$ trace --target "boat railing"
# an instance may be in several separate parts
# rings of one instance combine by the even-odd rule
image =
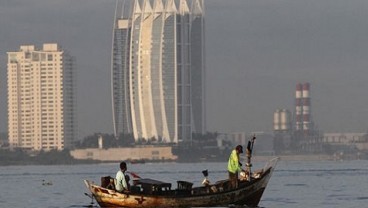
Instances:
[[[158,194],[158,195],[167,193],[171,191],[171,183],[169,183],[152,179],[146,178],[144,179],[142,179],[134,180],[133,184],[133,189],[141,193],[148,194]]]

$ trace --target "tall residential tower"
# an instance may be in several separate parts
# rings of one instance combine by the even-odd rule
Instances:
[[[14,148],[18,147],[33,150],[49,150],[54,149],[61,150],[72,146],[73,141],[76,136],[75,99],[74,88],[75,90],[74,73],[74,63],[73,58],[64,51],[56,44],[43,44],[42,50],[38,50],[32,45],[28,45],[20,46],[20,50],[16,52],[8,52],[8,130],[10,146]]]
[[[205,91],[204,84],[205,80],[204,39],[204,7],[203,0],[132,0],[130,17],[126,17],[122,14],[120,18],[116,18],[113,40],[112,61],[112,80],[113,118],[115,135],[132,133],[135,139],[143,138],[147,139],[154,138],[167,142],[191,141],[191,133],[205,133]]]

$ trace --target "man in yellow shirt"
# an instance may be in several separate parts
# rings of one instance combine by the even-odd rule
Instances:
[[[238,173],[242,171],[241,164],[239,161],[239,154],[243,153],[243,149],[241,145],[237,145],[235,149],[234,150],[233,149],[229,158],[228,165],[228,169],[230,184],[231,188],[233,189],[238,187]]]

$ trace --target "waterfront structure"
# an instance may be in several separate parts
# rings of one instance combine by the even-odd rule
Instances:
[[[159,141],[172,143],[185,142],[191,142],[191,133],[205,133],[205,94],[204,83],[205,77],[204,42],[204,7],[203,0],[175,0],[132,0],[131,13],[126,18],[122,12],[121,17],[116,17],[113,36],[112,63],[112,102],[114,131],[116,138],[121,134],[133,134],[136,140],[154,138]],[[117,8],[121,8],[117,3]],[[117,9],[115,14],[119,13]]]
[[[129,161],[139,160],[148,161],[175,161],[178,157],[172,153],[172,146],[158,146],[146,145],[144,146],[131,147],[123,148],[95,148],[79,149],[75,149],[70,152],[71,156],[77,159],[88,159],[101,161],[106,162]]]
[[[24,45],[20,46],[20,50],[16,52],[8,52],[7,76],[8,88],[8,125],[9,143],[12,148],[22,148],[32,150],[48,150],[55,149],[60,150],[71,147],[76,135],[75,101],[74,63],[74,58],[56,44],[44,44],[42,49],[38,50],[32,45]]]

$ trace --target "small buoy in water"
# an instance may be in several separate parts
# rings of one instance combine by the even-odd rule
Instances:
[[[43,186],[48,185],[52,185],[52,182],[50,181],[46,182],[45,180],[42,180],[42,185],[45,185]]]

